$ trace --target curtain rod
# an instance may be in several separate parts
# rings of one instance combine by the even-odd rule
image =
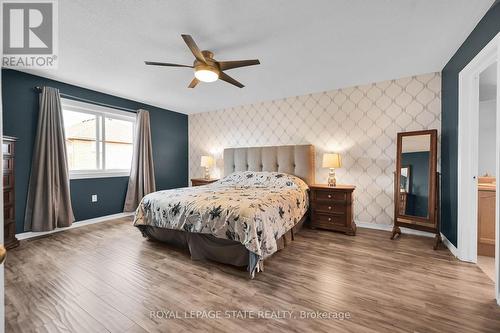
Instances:
[[[60,96],[66,98],[73,99],[79,101],[88,103],[100,106],[112,108],[117,109],[124,111],[137,113],[137,110],[112,105],[104,103],[94,101],[79,97],[63,93],[60,93]],[[34,90],[39,93],[42,91],[42,87],[38,86],[34,86]]]

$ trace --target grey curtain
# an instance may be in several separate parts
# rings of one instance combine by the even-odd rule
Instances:
[[[47,87],[43,87],[39,100],[39,111],[38,124],[34,147],[29,184],[24,227],[25,231],[48,231],[58,227],[66,227],[71,225],[74,219],[71,203],[68,165],[67,161],[65,137],[60,97],[58,89]]]
[[[124,212],[130,212],[135,210],[141,200],[145,195],[155,191],[156,190],[155,183],[153,157],[151,138],[150,121],[149,112],[144,110],[139,110],[137,114],[133,150],[133,155],[128,187],[124,207]]]

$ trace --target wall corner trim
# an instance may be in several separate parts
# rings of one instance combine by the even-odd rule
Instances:
[[[441,234],[443,244],[445,245],[456,258],[458,258],[458,251],[456,247],[451,243],[443,233],[439,233]]]

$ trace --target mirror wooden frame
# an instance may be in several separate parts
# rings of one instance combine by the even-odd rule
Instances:
[[[439,175],[437,171],[437,130],[426,130],[407,132],[401,132],[397,134],[397,145],[396,168],[394,183],[394,225],[391,237],[392,240],[401,235],[401,227],[434,233],[435,237],[434,249],[436,249],[441,241],[439,229]],[[400,214],[399,207],[401,203],[400,190],[401,185],[400,180],[400,170],[402,166],[401,156],[402,152],[402,143],[404,137],[416,136],[429,135],[430,137],[429,179],[428,208],[428,213],[427,217],[423,217]]]

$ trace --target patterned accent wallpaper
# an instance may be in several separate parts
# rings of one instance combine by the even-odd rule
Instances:
[[[327,152],[340,152],[342,157],[342,168],[336,170],[338,183],[356,185],[354,208],[356,222],[383,224],[389,225],[393,223],[393,173],[395,169],[396,137],[398,132],[428,129],[441,129],[441,73],[432,73],[348,88],[287,98],[203,113],[189,115],[189,172],[190,178],[203,176],[203,169],[200,165],[200,156],[213,155],[217,163],[211,171],[212,177],[220,177],[223,172],[222,152],[224,148],[312,143],[316,149],[316,183],[327,183],[328,170],[321,167],[322,153]]]

